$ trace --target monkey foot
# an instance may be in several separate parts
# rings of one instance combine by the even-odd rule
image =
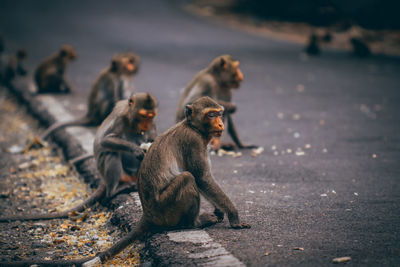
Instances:
[[[231,228],[236,229],[247,229],[252,227],[247,223],[238,223],[236,224],[231,224]]]
[[[121,177],[120,182],[127,183],[134,182],[132,183],[137,183],[137,176],[133,175],[132,176],[130,175],[125,174]]]
[[[219,222],[219,220],[217,216],[213,214],[207,213],[203,213],[199,215],[199,221],[197,227],[201,228],[208,227],[215,224]]]

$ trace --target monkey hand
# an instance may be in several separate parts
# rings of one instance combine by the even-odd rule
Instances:
[[[144,150],[140,148],[137,148],[133,150],[132,153],[137,159],[141,161],[144,157],[145,152]]]
[[[235,113],[236,109],[236,105],[232,104],[228,104],[230,105],[226,105],[225,110],[226,112],[231,114]]]
[[[238,145],[239,149],[255,149],[259,147],[256,145],[249,145],[242,144]]]
[[[236,210],[233,211],[228,213],[228,217],[230,224],[231,228],[235,229],[239,229],[250,228],[250,225],[246,223],[240,222],[238,214]]]
[[[252,227],[247,223],[243,223],[244,222],[240,223],[237,223],[229,225],[232,227],[230,228],[237,229],[248,229]]]

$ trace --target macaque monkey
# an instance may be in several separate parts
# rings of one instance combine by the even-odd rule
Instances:
[[[143,238],[147,233],[151,233],[157,229],[196,228],[207,227],[223,220],[226,212],[231,227],[237,229],[250,228],[249,224],[240,221],[237,209],[215,181],[210,171],[207,149],[207,145],[213,137],[221,136],[224,126],[222,118],[224,108],[208,97],[202,97],[186,107],[186,118],[159,136],[151,146],[144,158],[138,173],[138,190],[142,205],[143,213],[137,227],[106,251],[98,253],[94,258],[73,260],[52,261],[51,264],[74,264],[79,265],[88,261],[100,264],[113,256],[122,250],[135,240]],[[210,213],[199,214],[200,206],[200,193],[216,207],[214,214]],[[25,263],[34,264],[50,263],[43,261],[34,261]]]
[[[363,58],[367,57],[371,55],[371,51],[368,46],[363,40],[359,38],[354,37],[350,39],[350,42],[352,46],[353,55],[358,57]]]
[[[132,55],[126,53],[124,54],[117,54],[112,58],[110,66],[103,70],[95,81],[88,97],[88,109],[86,115],[79,119],[67,122],[56,123],[51,126],[42,134],[41,139],[45,139],[56,130],[70,126],[99,126],[103,121],[111,112],[118,101],[124,99],[124,90],[122,86],[122,81],[121,79],[122,75],[132,75],[135,70],[135,66],[132,62]]]
[[[59,218],[66,218],[73,212],[80,212],[102,199],[109,199],[122,191],[136,187],[137,180],[137,172],[144,154],[144,152],[140,145],[153,140],[156,136],[155,122],[153,120],[157,113],[157,102],[155,98],[147,93],[139,93],[127,100],[123,100],[119,101],[110,115],[106,118],[97,131],[94,143],[94,154],[98,170],[101,175],[102,181],[97,190],[86,200],[81,204],[69,210],[57,213],[24,215],[5,217],[0,217],[0,222],[19,220],[37,220]]]
[[[7,85],[18,75],[25,76],[27,73],[27,71],[23,65],[23,61],[27,56],[27,52],[23,49],[19,49],[15,54],[11,55],[5,67],[3,79],[4,83]]]
[[[321,51],[320,52],[319,43],[319,39],[317,35],[315,34],[311,34],[309,38],[308,44],[304,50],[308,55],[314,56],[319,55]]]
[[[55,54],[44,60],[40,63],[35,71],[34,75],[34,79],[37,86],[37,93],[69,93],[71,90],[71,88],[64,76],[67,66],[69,63],[77,58],[77,54],[73,47],[69,45],[63,45],[59,51]]]
[[[236,110],[236,106],[232,102],[232,93],[233,89],[238,89],[244,77],[239,67],[239,61],[234,60],[231,55],[223,55],[214,59],[209,66],[198,73],[187,86],[181,96],[178,105],[176,113],[176,123],[184,119],[185,106],[191,103],[202,96],[208,96],[215,100],[225,108],[224,119],[227,119],[228,132],[234,143],[220,145],[219,138],[215,138],[212,143],[212,147],[215,151],[221,147],[229,149],[240,148],[240,149],[249,148],[256,148],[256,145],[244,145],[240,139],[233,121],[232,115]]]

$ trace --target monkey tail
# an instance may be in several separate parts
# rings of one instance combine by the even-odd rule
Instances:
[[[73,158],[70,160],[69,161],[70,164],[74,164],[74,165],[80,162],[90,158],[94,157],[94,155],[89,153],[85,153],[87,154],[84,154],[80,156]]]
[[[105,185],[101,184],[93,194],[81,204],[73,208],[63,212],[43,214],[32,214],[15,216],[5,217],[0,217],[0,222],[6,222],[19,220],[23,221],[30,220],[45,220],[59,218],[68,218],[71,213],[74,212],[81,212],[92,205],[101,198],[102,198],[106,191],[106,189]]]
[[[1,266],[27,266],[31,265],[50,266],[81,266],[85,267],[98,266],[100,265],[123,250],[134,241],[142,238],[149,232],[150,228],[150,224],[142,217],[137,227],[116,243],[110,248],[103,252],[98,253],[96,256],[92,257],[73,260],[68,260],[46,261],[40,260],[36,261],[34,260],[7,262],[1,262]]]
[[[92,124],[92,120],[86,116],[79,119],[66,122],[55,123],[50,126],[41,136],[41,140],[44,140],[56,130],[67,127],[72,126],[87,126],[91,124]]]

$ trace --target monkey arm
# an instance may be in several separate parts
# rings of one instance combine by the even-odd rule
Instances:
[[[203,196],[215,206],[217,210],[222,211],[227,214],[231,227],[236,227],[240,223],[239,218],[238,212],[234,205],[229,198],[223,191],[215,181],[211,173],[208,162],[207,156],[203,155],[200,153],[190,153],[191,155],[188,161],[193,163],[188,168],[195,178],[196,183],[199,189]],[[191,145],[192,151],[199,151],[199,147],[195,145]]]
[[[145,141],[149,142],[153,142],[157,136],[157,128],[155,123],[153,122],[149,130],[146,134],[147,134],[147,140]]]
[[[226,112],[230,114],[234,113],[236,110],[236,105],[230,102],[225,101],[221,100],[217,100],[218,104],[222,105],[224,107],[225,111]]]
[[[250,148],[255,148],[258,146],[252,145],[246,145],[242,143],[239,137],[235,126],[232,118],[231,114],[226,114],[225,116],[227,117],[228,123],[228,132],[230,135],[234,143],[240,148],[247,148],[252,149]]]
[[[142,158],[144,155],[143,149],[138,146],[132,142],[130,142],[121,138],[114,134],[109,134],[102,140],[100,144],[102,148],[108,151],[121,152],[128,152],[134,154],[137,158]]]
[[[220,213],[222,212],[227,214],[230,224],[233,227],[240,223],[238,212],[236,208],[227,195],[223,191],[215,181],[210,172],[204,175],[197,184],[198,184],[200,191],[204,197],[214,205],[216,214],[219,218],[222,217]]]

